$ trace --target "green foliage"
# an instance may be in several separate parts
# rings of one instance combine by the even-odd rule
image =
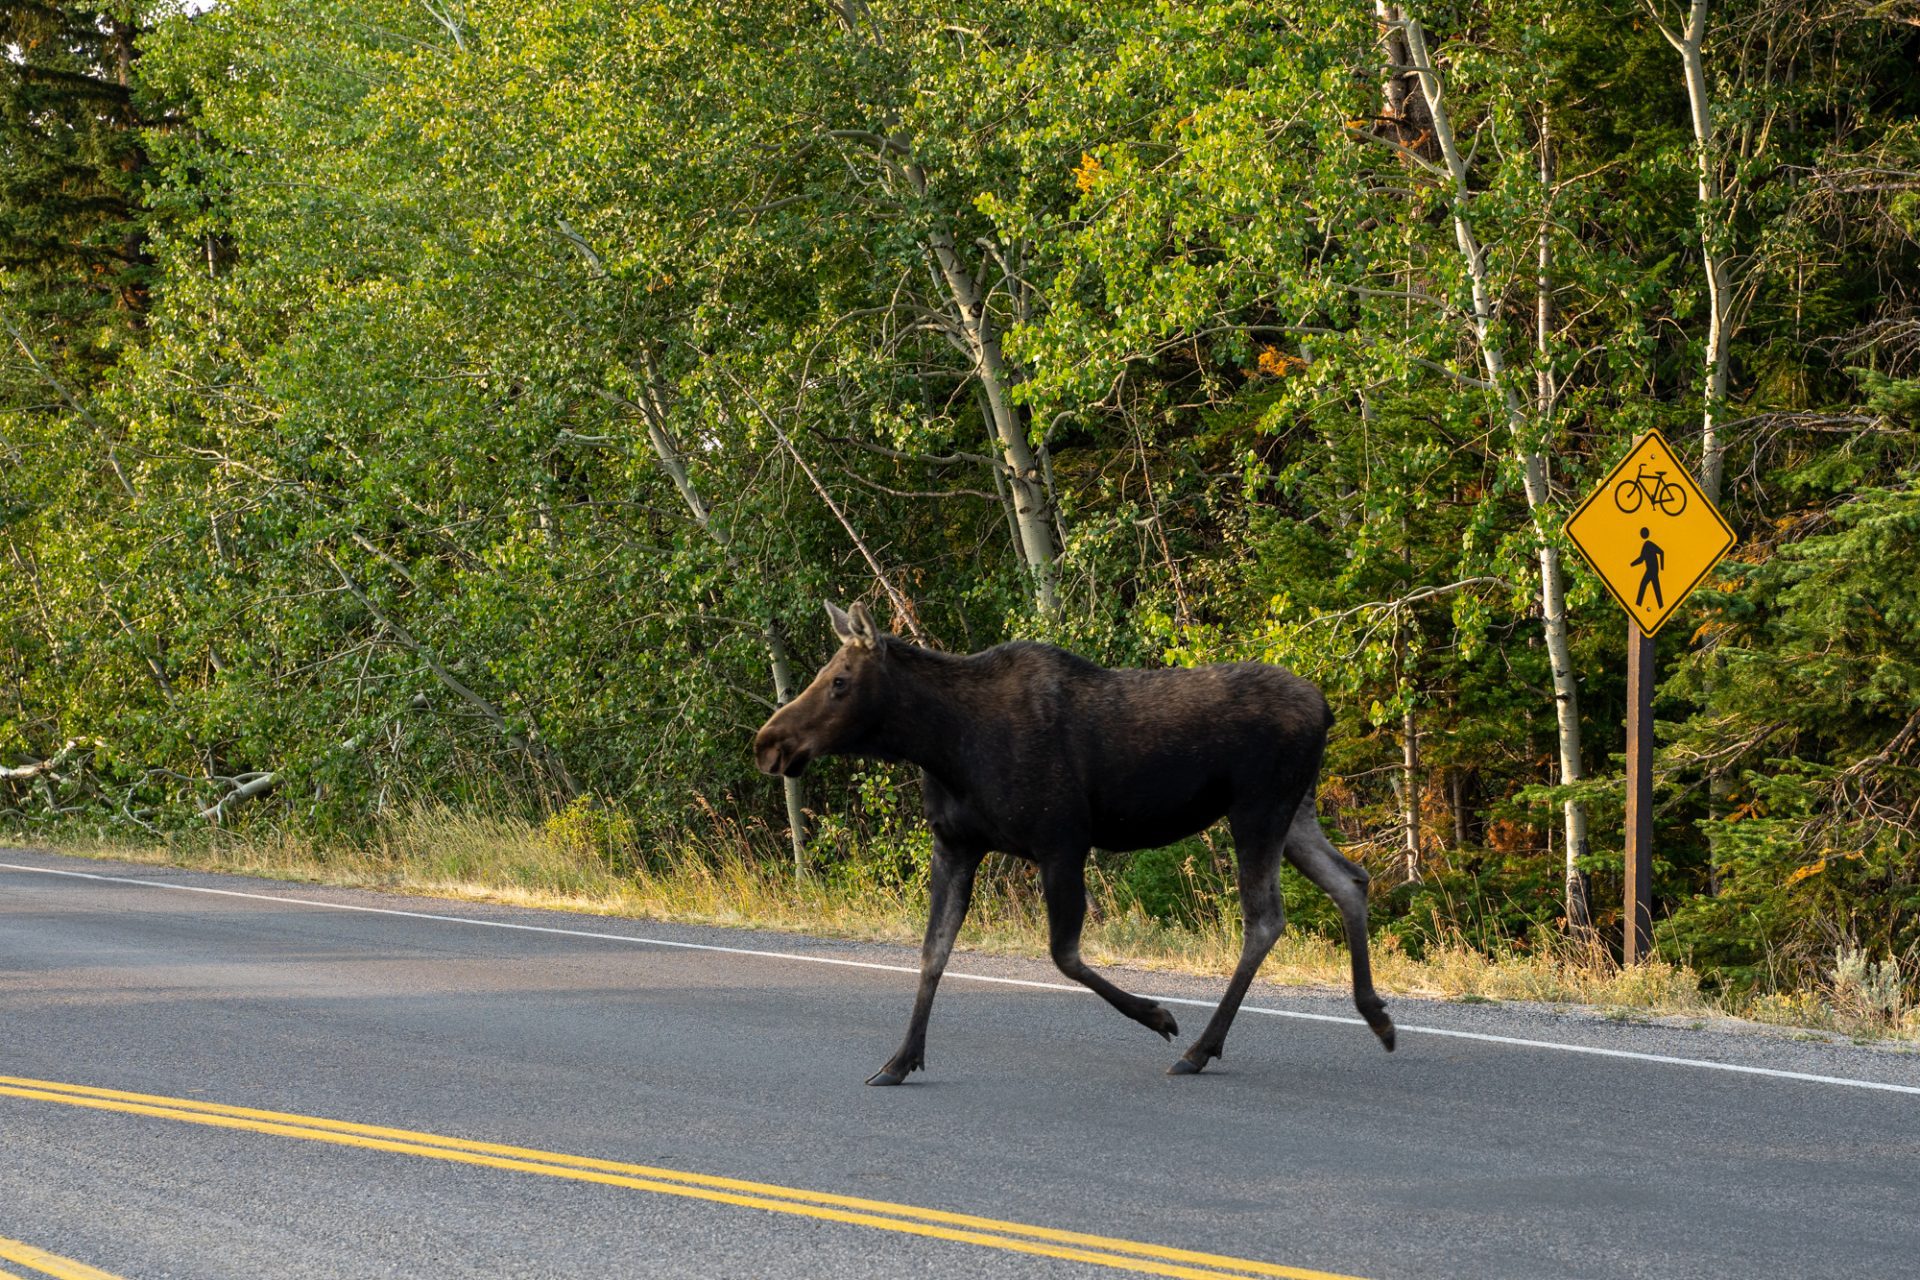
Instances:
[[[1114,901],[1124,909],[1136,909],[1153,920],[1190,926],[1204,914],[1217,913],[1224,902],[1230,906],[1235,896],[1230,870],[1223,866],[1214,848],[1205,840],[1193,838],[1163,848],[1144,850],[1117,857],[1113,875]]]
[[[1920,584],[1910,569],[1920,551],[1920,492],[1909,478],[1900,488],[1855,490],[1826,509],[1762,563],[1742,567],[1718,602],[1713,644],[1700,650],[1683,677],[1702,705],[1674,744],[1729,775],[1728,814],[1704,823],[1714,892],[1693,894],[1678,905],[1672,923],[1675,940],[1733,983],[1765,983],[1777,967],[1816,965],[1842,944],[1883,956],[1906,956],[1920,949],[1920,672],[1913,640],[1920,623]]]
[[[579,796],[562,808],[550,813],[543,824],[542,834],[546,843],[554,852],[575,861],[599,864],[616,873],[629,873],[643,861],[646,851],[638,844],[636,823],[629,813],[602,805],[585,796]]]

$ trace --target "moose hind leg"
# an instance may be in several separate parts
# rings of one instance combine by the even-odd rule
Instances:
[[[1373,986],[1370,969],[1368,930],[1367,889],[1370,878],[1365,870],[1341,855],[1319,826],[1316,805],[1310,799],[1298,808],[1288,833],[1285,856],[1306,877],[1330,896],[1340,912],[1351,957],[1355,1005],[1388,1052],[1395,1048],[1395,1028]]]
[[[915,1070],[923,1069],[925,1035],[933,999],[957,936],[969,908],[976,873],[983,855],[980,851],[957,851],[936,840],[930,870],[930,919],[923,944],[921,976],[906,1038],[888,1063],[866,1081],[870,1086],[899,1085]]]
[[[1278,882],[1281,841],[1270,837],[1246,838],[1236,824],[1237,877],[1243,912],[1243,945],[1240,959],[1223,998],[1203,1032],[1169,1069],[1168,1074],[1183,1075],[1202,1072],[1211,1060],[1223,1057],[1224,1040],[1253,979],[1284,928],[1284,905]]]
[[[1119,1011],[1169,1040],[1179,1031],[1173,1015],[1159,1003],[1119,989],[1084,963],[1079,950],[1086,909],[1083,854],[1042,860],[1041,864],[1043,887],[1049,922],[1051,956],[1062,973],[1094,991]]]

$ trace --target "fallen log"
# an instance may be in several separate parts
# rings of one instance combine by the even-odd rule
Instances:
[[[234,784],[233,789],[213,804],[199,811],[197,816],[218,825],[224,820],[229,806],[237,806],[270,790],[278,781],[278,775],[270,770],[239,775],[229,779],[220,779]]]

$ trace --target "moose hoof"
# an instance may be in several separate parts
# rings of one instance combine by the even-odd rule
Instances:
[[[1164,1007],[1156,1004],[1151,1006],[1139,1019],[1145,1026],[1161,1035],[1166,1040],[1170,1042],[1178,1033],[1178,1025],[1173,1015]]]
[[[866,1083],[871,1086],[892,1086],[902,1084],[913,1071],[924,1069],[924,1060],[918,1057],[914,1057],[903,1062],[899,1059],[890,1062],[868,1079]]]
[[[1372,1007],[1362,1006],[1361,1011],[1370,1028],[1380,1040],[1388,1053],[1394,1052],[1396,1036],[1395,1026],[1377,1000]]]
[[[1173,1064],[1168,1070],[1168,1075],[1191,1075],[1201,1073],[1211,1060],[1221,1056],[1219,1052],[1206,1050],[1195,1046]]]

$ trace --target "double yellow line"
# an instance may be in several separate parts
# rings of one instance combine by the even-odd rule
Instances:
[[[0,1076],[0,1096],[164,1119],[620,1187],[882,1230],[1185,1280],[1268,1277],[1284,1280],[1358,1280],[1325,1272],[887,1202],[644,1165],[631,1164],[330,1119],[20,1077]],[[61,1280],[98,1280],[102,1273],[70,1272]]]
[[[20,1241],[0,1236],[0,1263],[13,1263],[27,1268],[34,1273],[34,1277],[51,1277],[55,1280],[121,1280],[111,1274],[72,1260],[64,1258]],[[30,1280],[30,1278],[0,1266],[0,1280]]]

